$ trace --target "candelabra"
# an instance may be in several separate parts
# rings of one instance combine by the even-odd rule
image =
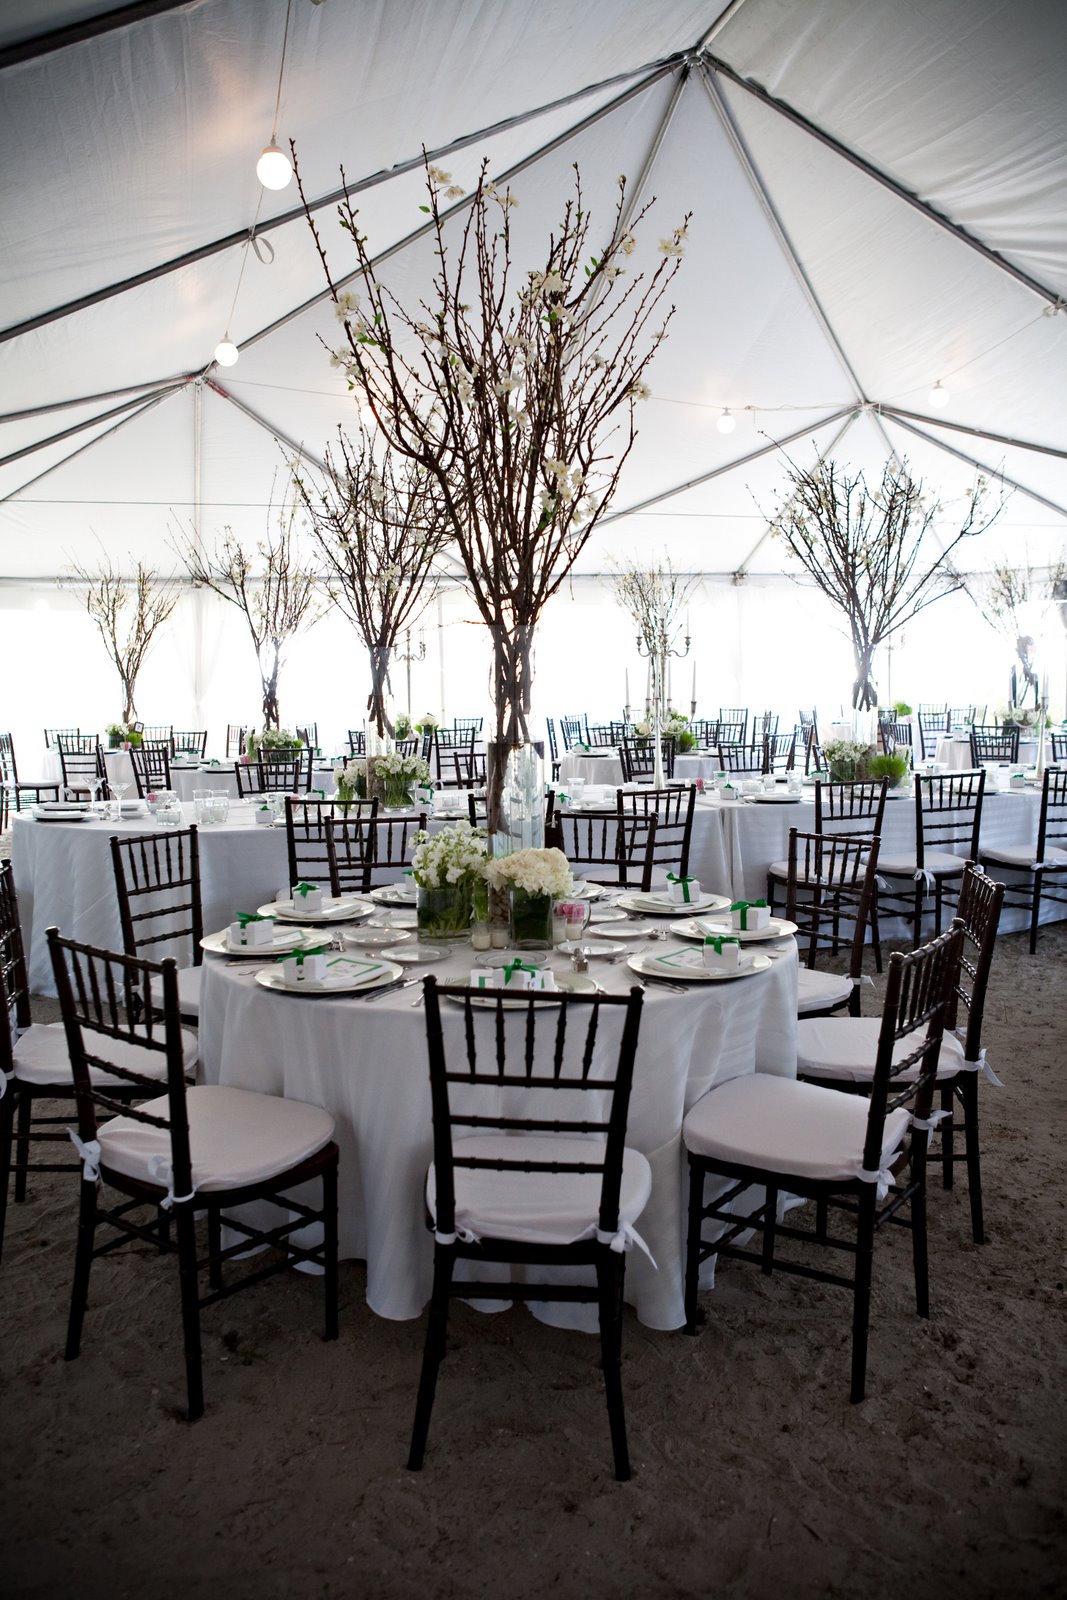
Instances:
[[[418,649],[412,649],[412,629],[406,629],[404,637],[406,647],[402,650],[398,648],[394,652],[397,660],[405,663],[406,679],[406,711],[410,718],[412,711],[412,694],[411,665],[414,660],[424,660],[426,655],[426,648],[425,639],[420,629]]]
[[[682,648],[672,648],[668,617],[661,615],[651,619],[651,626],[637,635],[637,648],[639,656],[650,664],[646,696],[646,718],[650,723],[650,735],[653,747],[654,770],[653,779],[656,788],[662,787],[664,783],[662,760],[662,732],[664,723],[671,713],[671,695],[669,675],[669,663],[672,658],[685,658],[691,649],[691,639],[687,630]]]

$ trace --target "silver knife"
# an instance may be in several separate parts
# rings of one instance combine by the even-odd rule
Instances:
[[[421,981],[418,976],[405,979],[398,979],[384,986],[365,996],[366,1002],[370,1003],[396,990],[408,987]]]

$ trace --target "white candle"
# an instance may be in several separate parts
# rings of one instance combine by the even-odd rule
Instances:
[[[692,675],[691,704],[695,709],[697,694],[697,679],[695,658],[694,657]]]
[[[627,709],[630,704],[630,693],[628,667],[625,671],[625,700],[624,704]]]

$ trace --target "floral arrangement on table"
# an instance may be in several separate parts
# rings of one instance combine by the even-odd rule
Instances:
[[[689,727],[689,719],[679,711],[673,711],[668,714],[663,730],[666,736],[674,738],[679,753],[688,753],[695,749],[697,745],[696,736]]]
[[[394,725],[395,736],[397,740],[407,740],[413,736],[413,726],[407,711],[396,714]]]
[[[142,733],[136,726],[123,722],[116,722],[107,725],[105,731],[108,735],[109,747],[115,749],[126,746],[134,748],[140,748],[144,739]]]
[[[633,732],[636,739],[640,742],[646,742],[650,734],[650,723],[646,718],[633,723]]]
[[[438,726],[438,720],[432,713],[428,712],[423,714],[415,725],[416,732],[420,734],[432,733]]]
[[[388,809],[407,809],[414,803],[413,790],[416,783],[429,783],[430,770],[427,762],[417,756],[400,754],[395,751],[367,758],[368,792],[378,788],[383,805]]]
[[[248,753],[250,761],[262,760],[267,761],[274,759],[272,752],[292,750],[303,745],[303,740],[290,730],[283,728],[271,728],[267,727],[258,736],[250,732],[247,743]]]
[[[367,772],[366,763],[363,758],[353,756],[342,762],[337,763],[334,768],[337,803],[347,805],[358,799],[367,798]]]
[[[1023,730],[1031,729],[1036,727],[1041,714],[1040,707],[1015,705],[998,708],[996,715],[999,722],[1002,726],[1009,729],[1016,728]]]
[[[418,891],[418,933],[420,938],[453,938],[465,934],[470,926],[476,893],[486,878],[487,842],[485,833],[462,822],[431,834],[422,830],[415,834],[412,872]]]
[[[839,782],[860,781],[868,776],[871,764],[877,753],[873,744],[843,739],[827,741],[823,746],[823,754],[828,766],[831,781]]]
[[[486,876],[493,889],[510,891],[511,937],[517,948],[534,945],[546,947],[551,944],[553,902],[568,896],[573,891],[573,878],[569,862],[561,850],[552,847],[523,849],[507,856],[494,858],[487,863]]]

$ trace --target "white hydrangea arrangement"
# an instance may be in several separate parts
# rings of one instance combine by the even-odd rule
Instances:
[[[384,781],[400,780],[409,783],[428,781],[430,774],[428,763],[417,756],[391,752],[374,758],[377,776]]]
[[[416,833],[413,843],[413,875],[417,886],[427,889],[436,888],[486,877],[487,845],[485,833],[474,829],[465,821],[431,834],[422,830]]]
[[[366,776],[365,758],[352,756],[345,761],[336,763],[334,767],[334,773],[335,781],[354,791],[358,782],[365,782]]]
[[[573,880],[570,866],[564,853],[556,848],[530,848],[487,861],[486,875],[491,886],[498,889],[518,888],[531,895],[547,895],[555,899],[565,898],[573,891]]]

